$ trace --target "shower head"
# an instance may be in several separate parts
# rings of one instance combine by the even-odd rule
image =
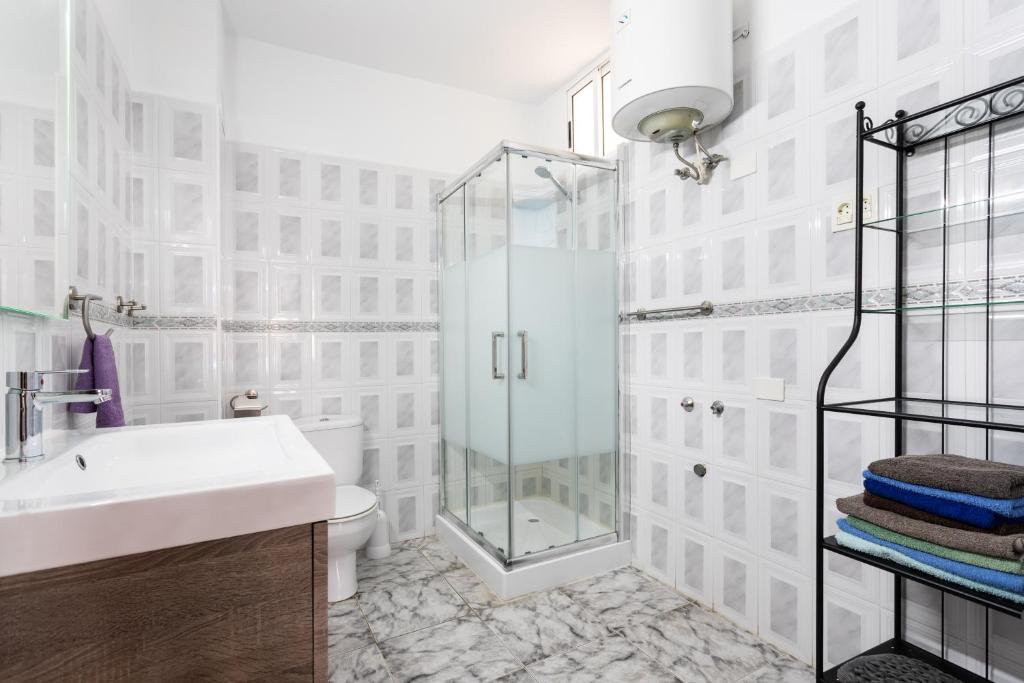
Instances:
[[[535,169],[535,174],[540,177],[550,180],[563,195],[566,199],[570,199],[570,194],[565,188],[551,173],[549,169],[543,166],[537,166]]]

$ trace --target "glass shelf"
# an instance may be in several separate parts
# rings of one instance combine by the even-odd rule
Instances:
[[[1006,614],[1020,618],[1024,612],[1024,604],[984,592],[965,587],[893,561],[840,545],[833,535],[822,540],[823,549],[846,556],[905,578],[921,583]]]
[[[0,312],[34,317],[58,321],[66,321],[69,317],[54,314],[50,312],[46,312],[5,305],[0,305]]]
[[[951,229],[977,224],[984,225],[990,217],[995,220],[1019,216],[1024,216],[1024,207],[1020,207],[1019,196],[1008,196],[1002,202],[998,197],[993,208],[988,200],[984,200],[910,213],[901,216],[875,220],[863,223],[863,227],[871,229],[897,233],[899,228],[899,221],[903,221],[902,230],[904,234],[916,233],[946,228]],[[1000,208],[1000,204],[1006,205]]]
[[[899,312],[961,310],[969,312],[970,309],[985,309],[987,305],[995,308],[1019,305],[1024,306],[1024,299],[1009,298],[1005,299],[995,299],[988,301],[955,301],[944,303],[931,302],[919,303],[909,302],[899,307],[888,305],[873,307],[866,306],[862,309],[863,313],[874,314],[891,314]]]
[[[827,412],[837,412],[889,418],[900,418],[916,421],[1009,431],[1024,432],[1024,406],[1017,406],[931,399],[885,398],[824,404],[823,409]]]

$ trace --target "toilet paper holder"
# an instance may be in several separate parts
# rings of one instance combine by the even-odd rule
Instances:
[[[253,417],[260,417],[269,405],[259,400],[259,393],[254,389],[248,389],[245,393],[232,397],[229,403],[234,418]]]

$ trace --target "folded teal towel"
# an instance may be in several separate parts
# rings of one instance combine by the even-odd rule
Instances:
[[[835,536],[838,543],[842,546],[894,562],[964,587],[997,596],[1024,605],[1024,596],[980,583],[925,564],[896,551],[840,530]]]
[[[1019,517],[1024,516],[1024,498],[1006,499],[989,498],[960,492],[922,486],[908,483],[875,474],[866,469],[863,474],[865,479],[878,481],[891,486],[904,489],[911,492],[975,506],[1009,517]]]
[[[924,564],[970,580],[1024,596],[1024,575],[1010,573],[969,564],[936,555],[888,541],[856,527],[845,518],[838,521],[839,528],[845,532],[902,554]]]

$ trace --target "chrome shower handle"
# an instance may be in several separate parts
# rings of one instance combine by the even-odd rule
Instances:
[[[500,372],[499,373],[498,360],[498,339],[506,337],[503,332],[491,332],[491,356],[492,366],[491,371],[492,379],[500,380],[505,378],[505,374]]]
[[[524,330],[519,330],[516,335],[520,338],[521,356],[521,370],[517,376],[520,379],[527,379],[528,370],[527,337],[527,332]]]

